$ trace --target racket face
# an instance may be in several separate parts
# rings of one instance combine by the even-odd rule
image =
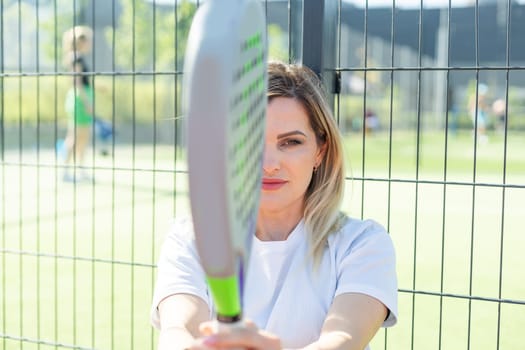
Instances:
[[[184,95],[185,114],[187,123],[190,202],[198,252],[208,278],[226,278],[237,275],[247,260],[257,218],[262,172],[262,159],[267,99],[266,30],[264,14],[258,0],[221,0],[205,2],[197,11],[190,30],[185,60]]]

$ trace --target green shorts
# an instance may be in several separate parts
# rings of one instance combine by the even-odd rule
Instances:
[[[83,100],[82,99],[78,90],[71,87],[67,94],[66,101],[66,111],[68,115],[69,119],[69,124],[79,126],[87,126],[93,124],[93,119],[92,115],[88,112]],[[92,103],[93,99],[93,90],[89,87],[84,87],[88,99],[88,103]]]

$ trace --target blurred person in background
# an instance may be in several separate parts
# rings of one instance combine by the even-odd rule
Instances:
[[[64,166],[63,180],[71,182],[81,179],[88,179],[89,177],[81,167],[78,173],[72,169],[83,164],[86,151],[91,135],[94,120],[93,115],[93,89],[89,78],[86,74],[90,71],[86,61],[86,56],[91,52],[93,33],[90,27],[82,26],[76,26],[66,31],[63,35],[64,64],[67,70],[73,73],[71,85],[66,95],[65,104],[65,109],[68,117],[66,137],[64,141],[63,154]]]
[[[474,131],[477,135],[478,140],[482,143],[488,143],[488,137],[486,133],[488,121],[489,104],[488,103],[488,86],[484,84],[479,84],[477,91],[470,99],[469,104],[469,110],[473,125]]]
[[[506,126],[507,114],[507,109],[506,102],[504,98],[499,98],[494,101],[492,105],[492,111],[496,117],[496,126],[497,130],[502,131],[504,131]]]

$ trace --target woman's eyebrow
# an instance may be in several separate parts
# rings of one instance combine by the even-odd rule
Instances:
[[[284,133],[277,135],[277,139],[279,139],[295,135],[301,135],[305,137],[306,137],[306,134],[301,131],[297,130],[293,130],[295,131],[292,131]]]

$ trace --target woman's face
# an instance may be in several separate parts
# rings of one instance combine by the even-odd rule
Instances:
[[[268,106],[266,124],[265,147],[263,161],[263,175],[260,211],[264,213],[294,211],[302,211],[305,193],[313,175],[313,168],[320,164],[322,157],[322,152],[317,143],[315,134],[310,125],[307,113],[303,106],[293,98],[277,97],[272,99]]]
[[[77,52],[78,52],[83,55],[86,55],[90,53],[92,48],[92,45],[91,40],[85,37],[84,37],[77,39],[76,44]]]

